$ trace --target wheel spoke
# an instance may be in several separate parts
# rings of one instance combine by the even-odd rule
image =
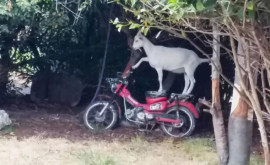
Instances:
[[[195,120],[185,111],[180,109],[174,109],[170,111],[168,111],[168,114],[174,115],[179,117],[181,121],[180,125],[177,125],[173,123],[164,123],[162,126],[164,132],[169,135],[175,137],[180,137],[184,136],[190,132],[191,128],[195,129],[194,128],[194,126],[192,124],[191,120]]]
[[[106,104],[106,102],[98,102],[95,104],[86,111],[86,115],[84,119],[87,126],[91,129],[108,129],[108,128],[113,126],[113,121],[115,124],[116,120],[115,115],[113,111],[113,110],[108,107],[101,116],[99,114],[103,108]]]

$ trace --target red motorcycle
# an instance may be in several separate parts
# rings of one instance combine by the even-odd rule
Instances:
[[[195,127],[195,119],[199,119],[199,107],[194,105],[192,102],[193,96],[191,95],[184,95],[173,93],[171,94],[169,100],[166,96],[166,92],[160,93],[154,91],[150,91],[146,92],[146,104],[142,104],[132,97],[128,89],[127,90],[128,82],[128,78],[123,78],[119,75],[118,78],[108,78],[105,80],[109,83],[112,93],[113,91],[113,96],[101,95],[99,96],[99,100],[88,106],[85,112],[84,117],[84,123],[90,130],[111,129],[115,126],[118,120],[123,118],[122,115],[125,115],[126,120],[137,125],[146,127],[147,130],[148,126],[152,126],[151,131],[157,123],[163,131],[168,135],[174,137],[178,137],[189,136],[194,131]],[[117,95],[123,98],[123,106],[124,111],[123,113],[119,103],[116,99]]]

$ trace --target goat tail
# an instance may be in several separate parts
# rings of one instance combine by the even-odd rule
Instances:
[[[200,63],[204,63],[209,62],[211,61],[208,59],[204,59],[200,58]]]

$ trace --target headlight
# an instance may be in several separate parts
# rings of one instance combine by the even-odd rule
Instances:
[[[111,91],[114,92],[115,92],[116,88],[117,90],[117,85],[114,83],[112,83],[111,86]]]

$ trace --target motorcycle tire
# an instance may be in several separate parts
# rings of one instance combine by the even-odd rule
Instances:
[[[181,121],[180,126],[175,126],[171,123],[162,123],[161,122],[160,127],[164,133],[170,136],[175,137],[183,137],[191,135],[195,128],[195,124],[196,125],[194,116],[186,107],[180,106],[175,106],[170,108],[165,112],[168,114],[175,114],[175,112],[179,112],[180,119]],[[176,133],[172,133],[173,129],[178,130],[178,132]],[[183,128],[186,128],[186,130],[183,130]]]
[[[97,101],[95,102],[89,106],[87,108],[84,114],[84,116],[83,118],[85,126],[91,130],[107,130],[111,129],[116,125],[118,117],[118,113],[114,108],[112,104],[110,107],[107,107],[102,116],[98,115],[98,113],[102,110],[105,105],[109,103],[108,101]],[[91,122],[90,120],[91,118]]]

